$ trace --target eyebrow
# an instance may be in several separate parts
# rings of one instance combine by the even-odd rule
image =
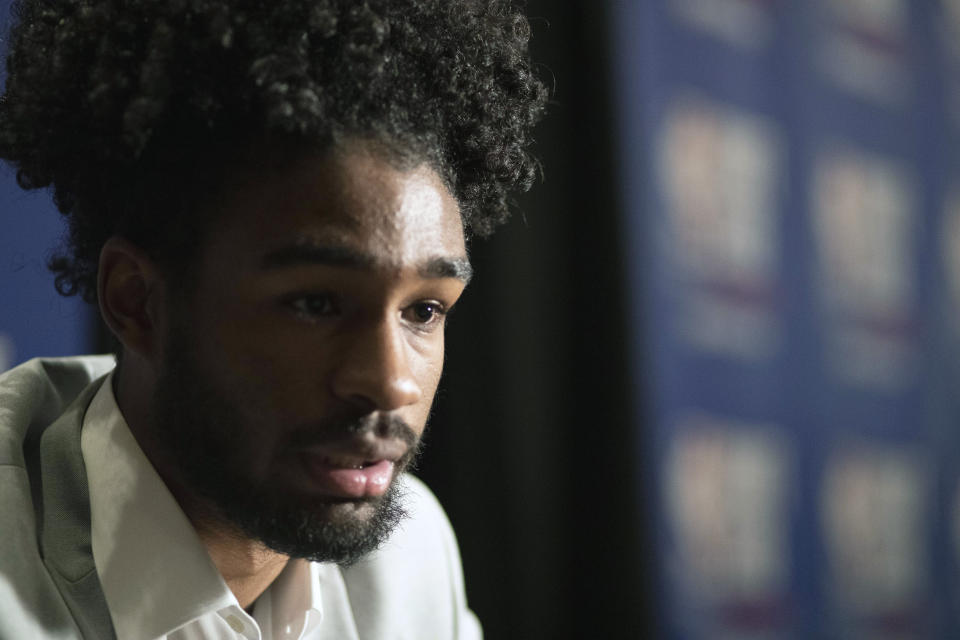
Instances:
[[[299,243],[275,249],[264,256],[260,264],[263,269],[269,270],[306,265],[320,265],[372,271],[377,265],[377,260],[372,256],[341,245],[326,245],[311,243]],[[425,278],[454,278],[468,284],[473,275],[473,270],[468,258],[433,257],[427,260],[418,267],[418,274]]]

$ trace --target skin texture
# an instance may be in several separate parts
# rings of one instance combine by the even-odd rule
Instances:
[[[125,350],[115,384],[119,406],[138,442],[196,528],[215,563],[243,607],[249,607],[286,565],[289,555],[270,549],[232,522],[216,502],[197,491],[171,451],[158,420],[157,389],[169,360],[172,336],[187,331],[196,380],[230,407],[230,440],[217,463],[237,475],[238,484],[274,492],[317,514],[323,522],[361,527],[374,516],[377,500],[343,500],[314,480],[303,461],[303,442],[318,432],[310,455],[363,456],[374,450],[394,455],[411,450],[411,443],[382,426],[392,420],[407,425],[417,439],[423,433],[443,367],[445,314],[458,300],[470,275],[458,203],[437,173],[426,164],[402,168],[368,145],[353,141],[327,154],[305,156],[282,168],[238,174],[212,208],[212,220],[189,284],[170,279],[141,249],[121,238],[111,238],[101,251],[98,287],[101,312]],[[348,434],[318,433],[347,419],[374,426]]]

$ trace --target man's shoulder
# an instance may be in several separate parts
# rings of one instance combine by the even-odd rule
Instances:
[[[30,359],[6,371],[0,373],[0,381],[11,379],[48,379],[54,381],[68,380],[77,376],[84,377],[89,381],[95,379],[108,372],[115,366],[115,356],[105,354],[103,355],[91,355],[56,357],[43,357]]]
[[[426,485],[414,476],[407,474],[400,479],[407,516],[380,548],[342,572],[362,637],[387,637],[392,629],[419,629],[424,634],[440,634],[431,637],[474,637],[472,633],[463,633],[465,628],[473,629],[477,624],[466,606],[460,557],[452,527],[438,500]]]
[[[396,570],[409,567],[421,570],[431,566],[446,568],[453,559],[459,564],[459,557],[450,557],[447,553],[456,550],[456,543],[451,525],[439,501],[423,481],[408,473],[399,478],[398,482],[402,496],[401,502],[406,515],[382,546],[351,567],[348,571],[356,569],[369,571],[388,570],[392,573],[404,573]]]
[[[41,554],[41,536],[48,531],[41,523],[47,512],[41,499],[57,487],[72,489],[77,484],[62,478],[42,478],[40,439],[59,418],[74,419],[65,413],[76,400],[77,416],[85,397],[82,393],[114,365],[111,357],[82,357],[31,360],[0,375],[0,531],[4,532],[0,552],[0,638],[77,638],[82,634],[72,608],[89,608],[86,600],[69,603],[62,590],[64,583],[60,569],[71,569],[80,563],[64,566],[58,562],[64,557],[83,560],[83,545],[78,542],[79,553],[71,554],[70,546],[54,545],[55,550],[62,553],[55,558]],[[65,512],[54,499],[50,511],[59,514],[75,514],[74,504],[68,501]],[[79,587],[70,592],[84,593],[89,579],[71,582]],[[55,465],[58,472],[64,469]]]
[[[23,466],[22,452],[29,439],[39,434],[47,426],[54,422],[81,393],[94,381],[106,374],[116,365],[113,356],[80,356],[60,358],[38,358],[30,360],[0,375],[0,464]]]
[[[448,532],[452,535],[449,521],[438,499],[423,481],[409,473],[405,473],[399,478],[404,507],[409,517],[398,525],[400,532],[407,535],[426,532],[418,530],[421,526],[436,533]]]

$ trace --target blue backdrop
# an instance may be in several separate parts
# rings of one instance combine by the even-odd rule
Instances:
[[[658,572],[653,576],[667,638],[959,638],[960,476],[956,391],[960,298],[960,166],[956,152],[960,122],[960,2],[820,0],[652,0],[613,3],[623,193],[627,211],[624,249],[630,260],[638,408],[643,406],[639,481],[648,487]]]
[[[93,329],[91,308],[74,298],[65,299],[55,293],[52,275],[45,269],[45,263],[53,249],[59,245],[64,228],[61,216],[57,213],[47,192],[25,193],[16,186],[14,170],[5,164],[0,164],[0,302],[0,371],[32,357],[69,355],[89,351]],[[8,0],[0,0],[0,32],[5,37],[10,20]],[[0,42],[0,50],[6,51],[6,40]],[[0,70],[0,83],[4,72]]]

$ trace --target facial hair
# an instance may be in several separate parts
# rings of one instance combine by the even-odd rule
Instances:
[[[168,337],[163,367],[154,394],[153,429],[157,442],[178,472],[178,480],[195,499],[213,508],[205,516],[290,557],[349,565],[381,545],[404,516],[402,491],[396,480],[383,496],[353,500],[322,498],[282,488],[266,479],[252,479],[244,453],[257,450],[257,432],[241,409],[244,394],[227,391],[227,385],[218,385],[214,376],[204,371],[194,354],[199,352],[185,327],[174,325]],[[309,428],[291,429],[290,441],[300,445],[332,443],[352,438],[367,431],[405,441],[409,452],[395,464],[395,479],[416,459],[420,442],[414,431],[399,418],[373,418],[356,414],[336,417]],[[358,509],[367,516],[351,516],[348,502],[360,507],[366,502],[373,509]]]

